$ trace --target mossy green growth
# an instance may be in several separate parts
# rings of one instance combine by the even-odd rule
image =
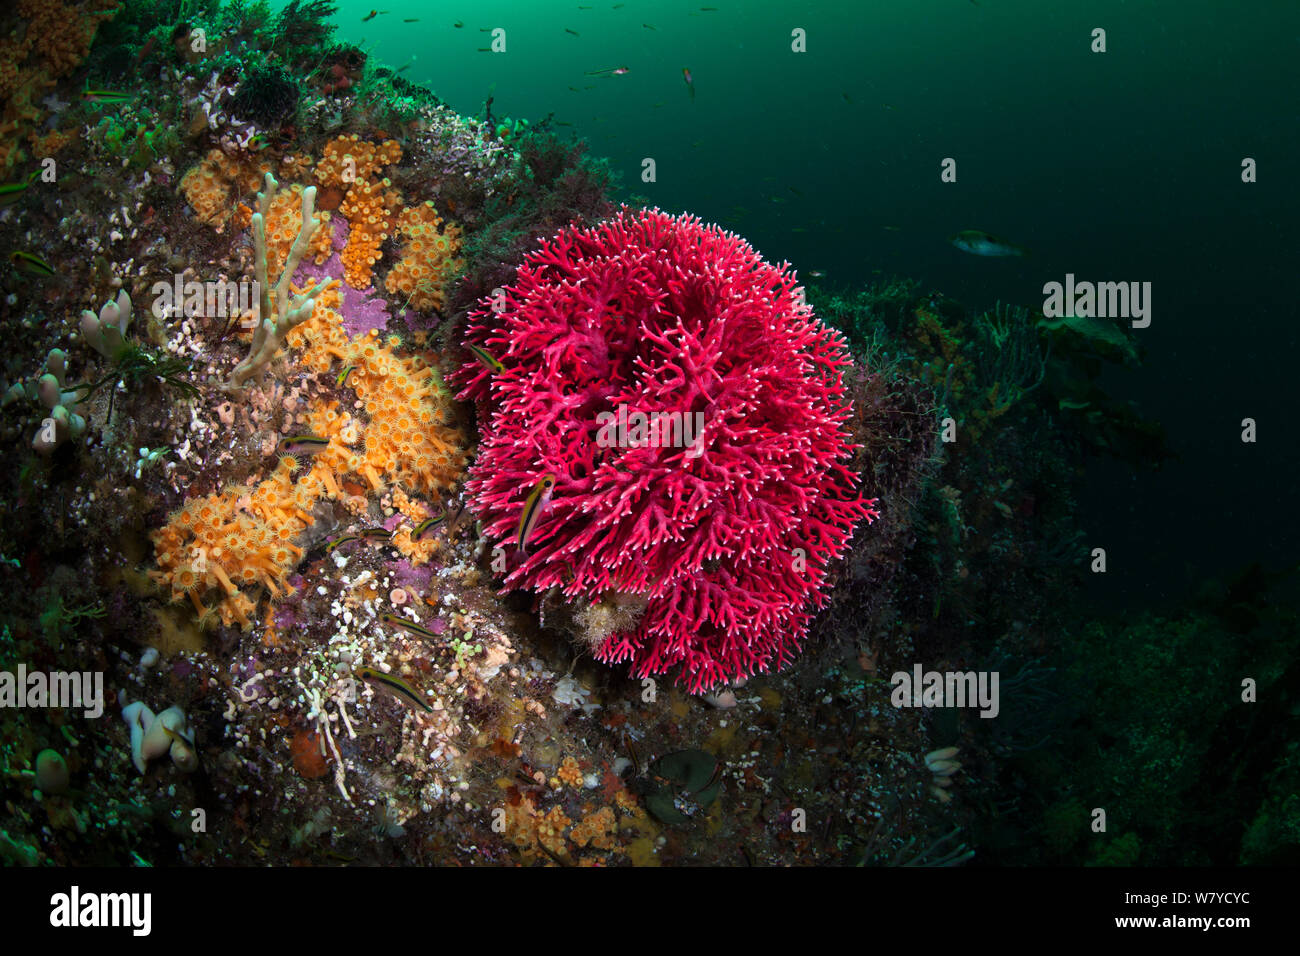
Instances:
[[[1286,745],[1286,750],[1266,778],[1267,794],[1242,838],[1240,862],[1245,865],[1295,865],[1300,862],[1300,742],[1292,741]]]
[[[457,668],[463,671],[467,659],[482,653],[483,645],[473,643],[468,639],[472,636],[472,632],[466,635],[466,640],[454,639],[449,644],[455,655]]]
[[[1096,844],[1086,865],[1105,867],[1128,867],[1135,866],[1140,862],[1141,850],[1140,842],[1136,834],[1130,831],[1118,837]]]
[[[923,299],[919,282],[904,278],[890,278],[855,291],[832,292],[823,284],[815,281],[806,286],[805,292],[808,303],[822,320],[845,334],[853,351],[858,354],[888,358],[885,345],[914,323],[913,311]]]
[[[143,169],[152,163],[157,154],[155,150],[153,142],[155,135],[153,131],[149,131],[142,125],[137,125],[134,142],[128,157],[128,165],[135,170]]]
[[[121,155],[124,149],[123,142],[127,133],[127,128],[114,117],[104,117],[96,128],[96,132],[105,148],[114,155]]]
[[[1090,817],[1088,810],[1078,798],[1072,798],[1054,803],[1046,809],[1038,829],[1043,846],[1053,861],[1069,860],[1083,838],[1090,833]]]
[[[152,128],[143,123],[123,124],[116,116],[106,116],[99,122],[94,131],[104,150],[110,157],[134,170],[144,170],[160,158],[176,152],[180,145],[179,135],[170,127]]]
[[[1124,628],[1092,622],[1075,638],[1076,664],[1071,668],[1070,683],[1087,691],[1095,705],[1091,715],[1094,735],[1104,741],[1083,777],[1092,781],[1094,805],[1126,808],[1125,819],[1171,855],[1158,861],[1165,865],[1201,865],[1209,861],[1177,852],[1189,813],[1188,802],[1196,802],[1198,784],[1210,741],[1208,732],[1228,718],[1231,709],[1240,707],[1231,668],[1236,655],[1234,637],[1205,618],[1164,619],[1150,615],[1130,622]]]
[[[61,596],[55,595],[39,617],[39,623],[47,644],[56,649],[61,647],[62,641],[81,621],[104,618],[106,612],[103,607],[90,604],[82,605],[68,605]]]

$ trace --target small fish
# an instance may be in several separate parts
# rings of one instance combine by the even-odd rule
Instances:
[[[150,36],[132,61],[132,68],[138,67],[148,56],[154,49],[156,45],[156,37]]]
[[[568,28],[564,28],[564,32],[568,33],[574,36],[581,36],[578,32]]]
[[[787,186],[787,189],[792,193],[798,196],[802,197],[803,193],[798,189],[792,186]]]
[[[83,102],[101,104],[119,104],[129,102],[134,99],[134,94],[105,90],[96,90],[86,89],[80,94],[80,98]]]
[[[539,841],[538,845],[542,848],[546,855],[558,865],[562,867],[571,867],[575,865],[571,859],[566,856],[562,856],[548,846],[543,841]]]
[[[445,520],[447,514],[443,514],[435,517],[430,517],[425,519],[415,526],[411,533],[411,540],[416,541],[423,537],[426,533],[435,528]]]
[[[390,540],[392,536],[392,532],[382,527],[365,528],[358,533],[361,538],[372,540],[381,540],[385,541]]]
[[[34,172],[24,181],[0,185],[0,207],[5,207],[13,205],[26,195],[30,185],[38,176],[38,172]]]
[[[45,278],[54,276],[57,272],[49,263],[32,253],[15,250],[9,256],[11,263],[17,271],[36,277]]]
[[[568,89],[573,92],[581,92],[576,87],[570,86],[569,85]]]
[[[271,146],[271,140],[265,133],[258,133],[251,138],[248,143],[248,149],[257,152],[263,151]]]
[[[460,530],[473,515],[463,502],[453,502],[447,509],[447,516],[446,529],[449,537],[454,539]]]
[[[549,473],[542,476],[537,485],[526,500],[517,531],[517,545],[521,552],[527,553],[527,543],[540,516],[550,502],[557,479],[554,475]]]
[[[327,544],[325,550],[327,554],[331,553],[339,547],[345,544],[360,540],[359,534],[346,534],[330,540]]]
[[[276,447],[279,454],[296,456],[302,454],[313,455],[325,449],[329,444],[329,439],[309,434],[303,434],[292,436],[288,436],[280,440]]]
[[[395,72],[399,74],[410,68],[411,64],[407,63],[398,68]]]
[[[178,741],[192,749],[195,747],[194,741],[175,731],[164,722],[161,725],[166,736],[174,741]]]
[[[492,52],[490,48],[477,48],[477,52],[484,53],[488,53]]]
[[[419,18],[409,18],[402,21],[405,23],[414,23],[419,22]],[[457,21],[454,25],[455,28],[459,28],[463,27],[463,22]]]
[[[814,269],[808,271],[808,275],[813,278],[821,278],[826,276],[826,272],[822,270]]]
[[[389,13],[389,11],[384,11],[372,10],[368,15],[363,18],[361,22],[367,22],[375,18],[379,15],[383,15]]]
[[[344,368],[336,380],[336,387],[342,388],[349,375],[356,370],[357,366],[351,365]]]
[[[842,97],[846,102],[851,104],[854,102],[847,92],[842,92]]]
[[[699,11],[706,12],[716,12],[720,8],[714,7],[701,7]]]
[[[988,257],[1025,256],[1028,252],[1022,247],[979,230],[966,230],[949,237],[949,242],[960,250],[976,255]]]
[[[901,227],[896,225],[882,225],[882,229],[886,231],[896,232],[901,231]]]
[[[603,75],[623,75],[629,73],[631,68],[624,66],[621,67],[595,71],[587,71],[586,75],[590,76]]]
[[[475,345],[469,345],[468,347],[477,360],[489,370],[496,374],[501,374],[505,372],[505,366],[487,351]]]
[[[427,712],[433,712],[432,708],[425,699],[414,687],[404,680],[391,674],[386,674],[371,667],[361,667],[354,672],[355,676],[374,687],[385,691],[406,703]]]
[[[390,613],[385,613],[380,615],[380,620],[384,623],[402,628],[421,637],[431,640],[439,640],[439,636],[432,631],[414,622]]]
[[[695,88],[693,84],[693,79],[689,69],[684,67],[682,70],[684,80],[689,90],[692,101],[695,99]]]
[[[657,28],[647,23],[643,23],[642,26],[647,29],[654,31]]]
[[[631,761],[633,772],[635,777],[640,777],[643,772],[643,767],[638,754],[635,748],[630,734],[625,732],[623,738],[623,744]]]
[[[702,793],[716,784],[722,774],[723,764],[719,761],[715,763],[713,771],[709,779],[701,786],[693,791],[683,789],[683,795],[692,796]]]

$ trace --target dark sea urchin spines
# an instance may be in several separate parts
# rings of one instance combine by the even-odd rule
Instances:
[[[268,65],[252,71],[244,78],[231,102],[231,112],[238,117],[255,122],[262,129],[273,130],[294,116],[299,98],[299,86],[283,68],[275,65]]]

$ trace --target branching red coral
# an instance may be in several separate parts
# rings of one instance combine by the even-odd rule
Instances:
[[[828,565],[844,551],[858,519],[878,517],[845,464],[851,454],[841,370],[850,363],[842,338],[815,319],[787,265],[770,266],[741,238],[693,218],[627,209],[593,228],[568,227],[525,259],[512,285],[472,313],[467,343],[487,354],[457,372],[463,396],[478,401],[482,442],[467,485],[485,529],[510,555],[506,585],[541,593],[558,586],[568,600],[591,603],[627,594],[642,595],[647,607],[636,628],[604,636],[594,654],[607,662],[628,660],[636,677],[674,671],[692,692],[788,664],[798,651],[814,609],[821,606]],[[547,473],[556,476],[555,488],[522,550],[515,535],[531,492]]]

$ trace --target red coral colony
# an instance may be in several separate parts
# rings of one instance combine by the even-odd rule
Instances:
[[[466,342],[475,358],[457,372],[462,397],[478,402],[482,441],[467,485],[487,536],[499,544],[494,565],[509,588],[561,593],[573,605],[645,608],[592,640],[595,657],[606,662],[630,661],[635,678],[673,671],[693,694],[792,662],[815,610],[823,605],[828,565],[843,553],[859,518],[876,519],[875,499],[863,499],[845,462],[852,453],[841,369],[852,364],[841,336],[814,317],[787,263],[774,268],[740,237],[693,218],[627,208],[594,227],[569,226],[528,256],[510,287],[496,290],[471,313]]]

